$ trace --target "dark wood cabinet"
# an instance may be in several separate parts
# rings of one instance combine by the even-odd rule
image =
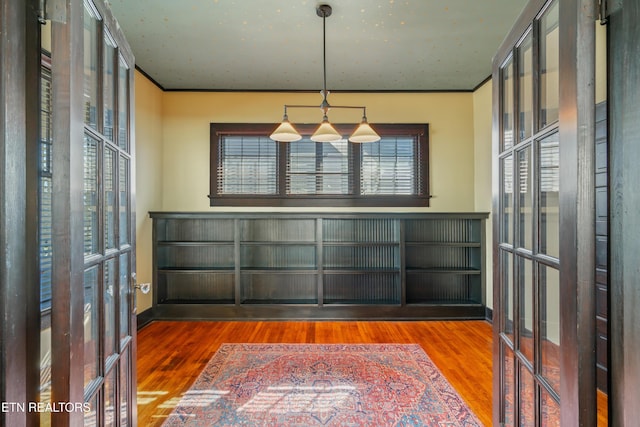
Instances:
[[[343,318],[484,318],[485,213],[364,214],[270,213],[218,213],[152,212],[154,227],[154,302],[151,314],[152,318],[296,318],[300,319]]]

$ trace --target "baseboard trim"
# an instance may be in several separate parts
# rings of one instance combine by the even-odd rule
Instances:
[[[138,314],[137,315],[137,330],[141,329],[155,320],[156,316],[154,314],[154,309],[150,308]]]
[[[493,319],[493,311],[491,308],[487,307],[485,307],[485,318],[488,322],[492,323]]]

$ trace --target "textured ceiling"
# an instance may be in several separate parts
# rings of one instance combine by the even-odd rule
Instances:
[[[316,6],[324,2],[313,0],[108,0],[109,4],[134,52],[137,66],[166,89],[245,90],[318,90],[322,88],[322,19],[316,15]],[[333,6],[333,14],[326,19],[327,39],[327,86],[329,90],[404,91],[448,90],[471,90],[491,75],[491,59],[525,5],[527,0],[334,0],[325,2]]]

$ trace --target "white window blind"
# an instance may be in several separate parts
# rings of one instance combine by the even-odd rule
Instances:
[[[344,139],[336,142],[316,143],[307,138],[288,145],[287,170],[287,194],[338,194],[347,195],[351,193],[349,182],[350,164],[349,143]]]
[[[411,136],[402,136],[398,137],[383,137],[379,142],[362,144],[361,149],[361,193],[365,195],[412,195],[417,194],[417,171],[416,163],[418,159],[416,138]]]
[[[277,143],[265,136],[254,136],[222,135],[219,147],[219,156],[220,160],[218,170],[219,189],[218,194],[226,195],[237,194],[257,194],[264,195],[277,194],[278,168]]]

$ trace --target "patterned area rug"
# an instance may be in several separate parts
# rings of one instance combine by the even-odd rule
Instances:
[[[428,357],[418,344],[223,344],[196,381],[163,425],[168,426],[431,426],[445,427],[482,425]]]

